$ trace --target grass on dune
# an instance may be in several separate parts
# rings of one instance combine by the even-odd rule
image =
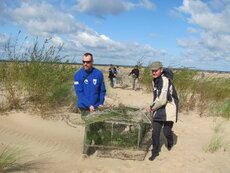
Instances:
[[[8,43],[4,50],[5,58],[10,62],[0,62],[0,79],[2,86],[6,92],[7,106],[0,109],[16,109],[21,108],[21,104],[28,101],[40,109],[46,109],[50,107],[57,107],[70,104],[72,101],[73,103],[74,95],[72,89],[73,74],[77,69],[68,64],[68,61],[65,61],[66,56],[61,56],[62,45],[57,46],[50,44],[51,40],[47,39],[42,43],[39,43],[37,39],[33,45],[25,50],[22,54],[14,50],[18,50],[15,43]],[[22,98],[22,94],[25,94],[24,98]],[[27,99],[24,101],[21,99]]]

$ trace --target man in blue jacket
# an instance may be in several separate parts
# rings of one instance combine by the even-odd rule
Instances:
[[[83,66],[82,68],[75,73],[74,78],[74,87],[77,97],[78,97],[77,104],[76,104],[79,108],[81,112],[81,118],[86,121],[86,117],[90,114],[88,113],[95,111],[95,109],[99,107],[103,107],[106,91],[104,81],[103,73],[99,70],[93,67],[93,55],[90,53],[85,53],[82,58]],[[84,138],[83,154],[88,154],[88,149],[89,149],[86,145],[86,140],[88,140]],[[85,128],[85,133],[86,135],[89,129],[88,125]],[[91,141],[87,141],[88,144]]]
[[[99,70],[93,67],[93,55],[90,53],[85,53],[82,58],[83,66],[80,70],[75,73],[74,78],[74,87],[76,94],[78,98],[77,105],[84,114],[82,114],[82,118],[84,121],[85,117],[85,112],[93,112],[96,108],[101,107],[103,107],[104,99],[106,92],[104,81],[103,73]]]

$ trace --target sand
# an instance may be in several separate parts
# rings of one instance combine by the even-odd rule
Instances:
[[[198,113],[194,112],[184,113],[179,113],[179,120],[174,126],[173,130],[177,138],[176,144],[170,152],[162,144],[160,155],[153,161],[149,161],[150,152],[148,152],[144,161],[124,160],[109,158],[105,158],[97,157],[96,153],[86,158],[82,156],[82,152],[84,129],[84,125],[77,125],[73,127],[69,125],[64,121],[65,117],[74,117],[81,123],[80,115],[76,113],[72,113],[66,108],[57,120],[44,120],[37,113],[31,112],[15,111],[9,112],[0,116],[0,141],[1,147],[9,146],[22,149],[21,158],[21,162],[25,162],[29,165],[25,170],[20,172],[49,173],[138,173],[142,172],[147,173],[153,172],[162,173],[222,173],[226,173],[230,172],[230,149],[229,145],[230,139],[230,122],[220,118],[208,117],[200,117]],[[106,105],[116,105],[120,103],[130,106],[138,107],[143,109],[152,101],[152,94],[140,90],[134,91],[129,88],[124,89],[118,88],[114,89],[108,88],[108,93],[106,97]],[[221,131],[217,133],[223,137],[223,146],[216,152],[212,153],[204,151],[204,147],[209,143],[214,134],[214,127],[222,121],[225,121],[221,126]]]

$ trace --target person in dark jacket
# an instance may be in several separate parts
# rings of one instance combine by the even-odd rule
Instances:
[[[137,84],[139,80],[139,72],[138,65],[136,65],[129,74],[129,77],[131,75],[133,79],[133,90],[137,90]]]
[[[171,80],[166,76],[172,76],[172,74],[166,75],[164,72],[163,66],[161,62],[155,62],[151,65],[153,80],[153,103],[147,108],[147,112],[151,112],[152,118],[152,128],[153,126],[152,135],[152,143],[153,147],[152,150],[152,154],[149,160],[153,160],[159,155],[160,145],[160,133],[163,126],[163,132],[167,140],[167,149],[170,151],[174,143],[173,139],[173,135],[172,128],[175,121],[176,123],[178,116],[178,104],[179,100],[174,86]],[[171,71],[167,71],[168,74]]]
[[[80,109],[81,113],[81,118],[85,121],[88,115],[89,116],[90,116],[90,112],[93,112],[97,108],[103,107],[106,91],[103,74],[101,71],[93,67],[93,55],[90,53],[85,53],[82,58],[83,67],[74,74],[74,87],[76,94],[78,98],[76,106]],[[87,139],[84,138],[83,154],[88,154],[88,150],[89,148],[85,145]],[[86,126],[85,129],[85,134],[90,130],[88,126]]]
[[[113,89],[114,87],[114,82],[116,77],[117,71],[116,73],[116,69],[111,63],[110,65],[109,72],[109,76],[108,77],[110,80],[110,85]]]

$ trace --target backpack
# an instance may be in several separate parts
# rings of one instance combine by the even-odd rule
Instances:
[[[167,68],[164,68],[163,71],[163,73],[168,79],[173,80],[174,74],[171,69]]]
[[[169,101],[172,101],[172,97],[178,101],[179,101],[177,93],[174,85],[172,81],[174,76],[174,74],[171,69],[167,68],[164,68],[163,71],[164,76],[166,76],[169,80],[169,84],[170,82],[168,90],[169,89],[171,85],[172,87],[173,92],[170,94],[168,91],[168,96],[167,96]]]

